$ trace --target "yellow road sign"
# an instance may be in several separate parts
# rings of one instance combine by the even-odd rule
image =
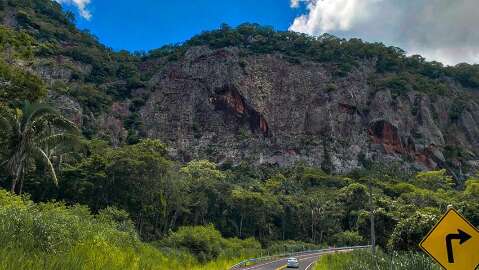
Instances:
[[[451,208],[448,211],[428,234],[420,244],[421,249],[433,258],[446,270],[475,270],[479,265],[479,230],[477,229],[455,210]]]

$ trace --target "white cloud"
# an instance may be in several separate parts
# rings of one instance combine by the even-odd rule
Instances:
[[[461,62],[479,62],[479,32],[474,29],[479,23],[479,17],[476,12],[479,8],[479,1],[473,0],[452,1],[448,0],[315,0],[291,0],[291,6],[297,6],[303,1],[306,5],[306,13],[296,18],[290,27],[290,30],[316,35],[328,32],[343,37],[357,37],[372,41],[382,41],[389,45],[399,46],[411,54],[420,54],[431,60],[435,60],[450,64],[455,64]]]
[[[301,16],[295,19],[291,29],[299,32],[303,32],[311,34],[316,34],[318,31],[325,32],[336,30],[348,30],[355,24],[367,18],[373,3],[375,3],[382,0],[314,0],[308,1],[307,9],[309,10],[309,14]],[[298,0],[292,0],[291,5],[299,5]]]
[[[57,2],[63,4],[68,4],[76,6],[78,8],[80,15],[81,16],[87,20],[90,20],[92,16],[91,12],[87,9],[88,4],[90,4],[91,0],[54,0]]]
[[[291,5],[290,3],[291,8],[298,8],[300,4],[301,0],[291,0]]]

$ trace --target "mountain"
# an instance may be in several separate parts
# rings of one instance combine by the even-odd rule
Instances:
[[[66,115],[80,125],[86,138],[105,138],[113,145],[132,144],[143,138],[159,138],[168,145],[170,154],[181,161],[206,158],[224,165],[236,165],[242,163],[287,166],[300,162],[320,167],[327,172],[347,173],[357,168],[367,167],[372,161],[399,162],[408,170],[446,168],[458,178],[479,166],[479,66],[466,64],[448,67],[436,62],[429,62],[419,56],[407,56],[401,49],[354,39],[346,40],[326,35],[317,38],[297,33],[281,32],[254,24],[246,24],[233,28],[223,25],[219,30],[203,33],[180,45],[168,46],[143,54],[112,51],[87,32],[75,28],[72,14],[62,12],[60,5],[49,0],[1,0],[0,7],[2,22],[0,43],[3,59],[0,63],[0,81],[4,87],[0,102],[9,103],[24,99],[43,99],[55,105]]]

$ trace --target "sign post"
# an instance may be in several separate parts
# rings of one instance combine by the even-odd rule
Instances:
[[[451,207],[435,226],[422,241],[420,244],[420,248],[429,255],[446,270],[475,270],[479,265],[479,230],[476,228],[454,209]]]

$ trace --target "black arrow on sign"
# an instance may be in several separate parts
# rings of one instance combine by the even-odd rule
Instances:
[[[448,258],[449,263],[454,263],[454,257],[452,245],[452,240],[460,240],[459,244],[461,245],[470,239],[471,237],[470,235],[459,229],[458,230],[458,234],[448,234],[446,237],[446,242]]]

